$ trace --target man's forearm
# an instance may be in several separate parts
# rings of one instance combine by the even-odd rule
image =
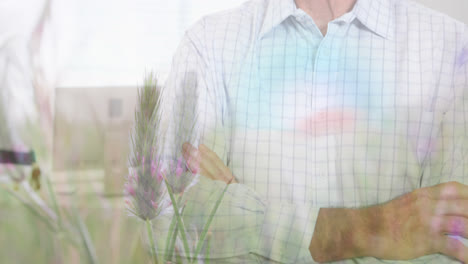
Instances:
[[[400,196],[386,203],[358,209],[346,208],[326,208],[320,209],[311,243],[309,249],[312,256],[317,262],[327,262],[363,256],[394,260],[406,260],[436,253],[440,253],[457,259],[463,262],[468,262],[468,248],[461,242],[446,234],[468,237],[468,232],[466,228],[468,224],[468,186],[455,182],[448,182],[429,187],[421,188]]]
[[[346,259],[368,255],[371,250],[370,248],[372,244],[369,240],[371,232],[377,232],[382,228],[378,226],[384,224],[383,218],[379,221],[373,218],[379,217],[377,213],[378,208],[364,208],[360,209],[344,208],[324,208],[320,209],[315,228],[313,237],[310,244],[309,250],[314,260],[320,262],[326,262]]]
[[[315,261],[326,262],[365,256],[393,260],[406,260],[436,253],[441,253],[459,260],[468,263],[468,248],[461,242],[447,235],[468,237],[468,192],[468,186],[455,182],[449,182],[414,190],[385,203],[359,209],[349,208],[324,208],[319,211],[313,236],[308,249]],[[201,146],[200,151],[194,152],[194,148],[190,151],[184,151],[184,156],[189,155],[186,159],[197,161],[195,169],[203,168],[199,173],[212,179],[224,181],[229,184],[233,177],[229,170],[217,156],[206,147]],[[212,163],[216,166],[202,165],[205,163]]]

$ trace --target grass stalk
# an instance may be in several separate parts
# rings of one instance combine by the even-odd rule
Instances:
[[[210,255],[209,257],[210,253],[211,239],[211,233],[208,233],[207,242],[207,244],[205,256],[205,263],[208,264],[210,263]]]
[[[47,187],[50,198],[52,201],[53,207],[55,211],[56,217],[57,215],[58,226],[61,228],[63,225],[62,219],[60,211],[55,193],[49,177],[45,177],[46,179]]]
[[[44,222],[51,231],[57,231],[57,227],[52,224],[53,220],[45,216],[41,213],[39,211],[36,207],[33,206],[27,201],[19,195],[9,189],[4,187],[0,187],[1,188],[3,189],[9,194],[19,201],[32,213],[36,216],[43,222]]]
[[[208,221],[206,222],[201,234],[199,241],[198,241],[196,249],[194,253],[194,257],[192,261],[193,262],[194,262],[196,257],[201,251],[205,238],[208,233],[209,228],[220,205],[226,191],[229,186],[229,182],[223,190],[220,195],[217,201],[210,214]]]
[[[145,222],[146,222],[147,231],[148,239],[150,243],[151,251],[151,253],[153,264],[158,264],[158,259],[155,244],[153,231],[151,223],[151,221],[147,219]]]
[[[178,229],[180,229],[181,234],[185,252],[187,260],[191,260],[191,257],[187,238],[186,233],[182,220],[182,218],[178,210],[178,207],[174,197],[172,189],[168,182],[166,177],[163,175],[167,188],[173,207],[175,216],[176,216]]]
[[[171,261],[173,256],[176,240],[178,232],[178,227],[176,224],[177,219],[173,216],[171,222],[169,229],[169,230],[166,241],[166,260]],[[178,204],[180,204],[182,197],[181,195],[178,199]],[[182,215],[183,213],[183,209],[182,209]]]
[[[75,213],[76,218],[79,229],[79,233],[82,239],[83,245],[89,261],[92,264],[97,264],[99,263],[97,257],[94,246],[91,239],[90,238],[89,233],[76,207],[74,207]]]

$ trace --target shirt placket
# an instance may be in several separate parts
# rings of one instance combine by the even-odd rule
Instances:
[[[314,154],[317,171],[315,183],[317,194],[316,201],[321,205],[336,205],[340,203],[339,197],[337,167],[337,153],[336,122],[332,116],[338,110],[343,108],[337,104],[336,85],[339,53],[339,42],[341,39],[337,37],[339,26],[333,23],[329,23],[328,32],[321,40],[313,60],[313,69],[311,105],[311,112],[321,120],[315,123],[324,125],[324,132],[320,133],[314,133],[312,140],[311,150]]]

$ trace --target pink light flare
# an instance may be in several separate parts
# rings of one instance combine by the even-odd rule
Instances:
[[[296,124],[296,128],[302,131],[306,132],[310,135],[315,136],[321,136],[341,133],[343,132],[350,131],[354,128],[356,116],[355,110],[337,109],[330,109],[328,110],[319,111],[310,115]]]

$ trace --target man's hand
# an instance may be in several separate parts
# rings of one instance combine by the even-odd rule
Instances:
[[[468,238],[468,186],[455,182],[451,182],[416,190],[383,204],[361,209],[344,209],[337,208],[321,209],[310,248],[311,253],[315,260],[323,262],[362,256],[370,256],[383,259],[396,260],[407,260],[430,254],[439,253],[452,257],[464,262],[468,261],[468,248],[460,241],[447,235],[456,235]]]
[[[228,167],[224,165],[223,161],[212,151],[209,148],[202,144],[197,149],[188,143],[183,143],[183,155],[186,160],[191,171],[214,180],[218,180],[226,182],[228,184],[233,183],[237,183],[236,179],[232,174]]]
[[[386,259],[411,259],[428,254],[439,253],[452,257],[464,262],[468,261],[468,248],[460,241],[447,235],[456,235],[468,237],[468,186],[454,182],[450,182],[416,190],[408,194],[391,201],[381,206],[380,212],[384,214],[384,220],[387,224],[387,230],[376,230],[375,235],[369,238],[376,243],[375,256]]]

